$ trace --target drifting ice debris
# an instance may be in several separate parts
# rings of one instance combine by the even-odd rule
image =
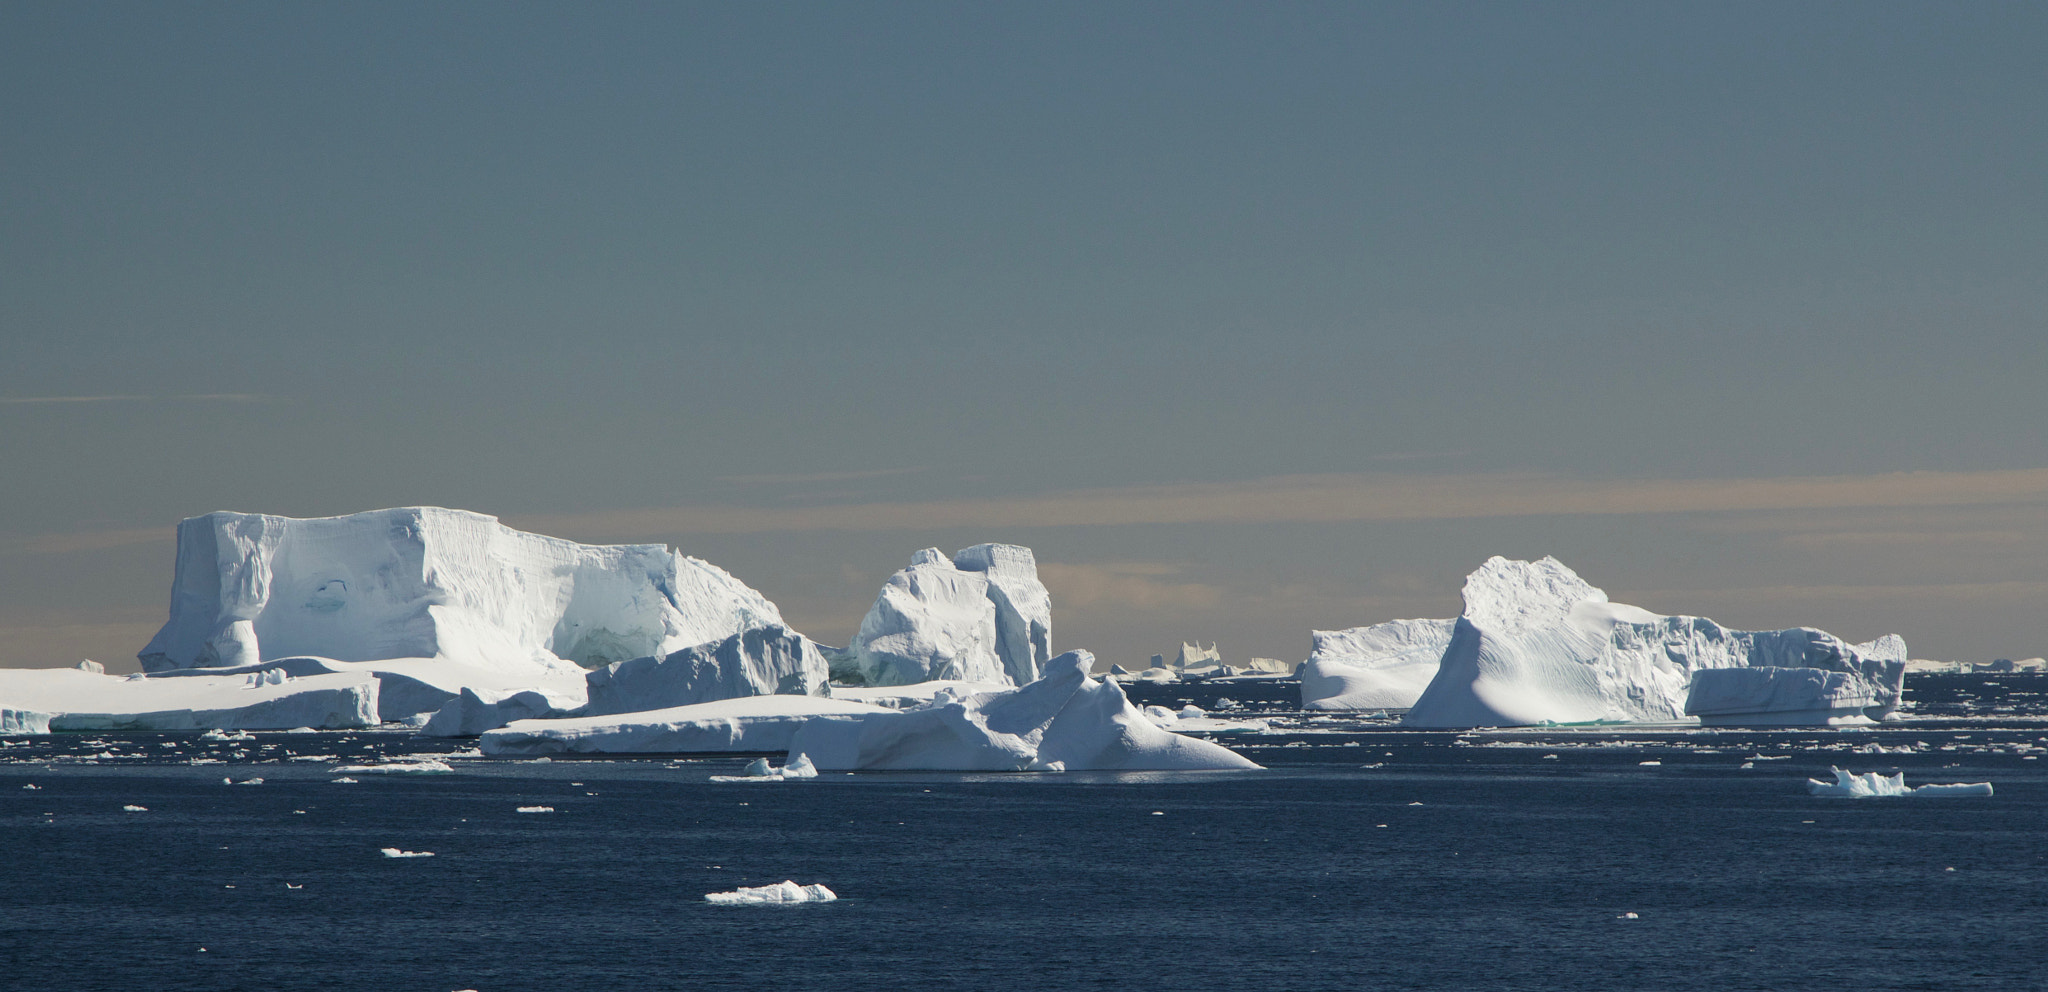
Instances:
[[[743,775],[750,777],[767,777],[773,774],[773,769],[765,757],[760,757],[752,760],[743,770]]]
[[[1037,575],[1034,556],[1028,547],[985,543],[961,550],[949,558],[934,547],[915,553],[909,566],[890,576],[845,652],[834,659],[834,676],[871,685],[902,685],[937,680],[962,680],[1021,685],[1037,680],[1049,658],[1050,599]]]
[[[516,808],[515,812],[520,813],[551,813],[555,812],[554,806],[536,805],[534,806],[521,806]]]
[[[712,782],[771,782],[789,779],[816,778],[818,772],[807,756],[798,752],[781,768],[772,768],[766,758],[756,758],[747,765],[740,776],[726,776],[716,775],[709,777]]]
[[[124,805],[122,810],[129,812],[143,812],[148,811],[146,807],[138,805]]]
[[[774,885],[755,887],[741,887],[732,891],[708,893],[704,897],[707,902],[718,905],[753,905],[788,904],[833,901],[838,898],[834,892],[822,884],[800,885],[789,880]]]
[[[1905,796],[1992,796],[1993,790],[1991,783],[1930,784],[1912,788],[1905,785],[1903,772],[1887,775],[1877,772],[1858,774],[1830,766],[1836,780],[1832,783],[1813,779],[1807,781],[1809,794],[1833,798],[1863,798]]]
[[[453,771],[452,767],[443,761],[427,759],[425,760],[404,760],[371,765],[345,765],[334,768],[333,772],[343,775],[371,773],[416,774],[448,773]]]
[[[387,858],[410,858],[433,857],[435,852],[425,851],[408,851],[397,848],[381,848],[382,855]]]
[[[1467,727],[1608,722],[1670,722],[1691,714],[1710,724],[1767,725],[1819,725],[1883,718],[1898,704],[1906,659],[1905,644],[1895,636],[1853,646],[1819,630],[1732,631],[1704,618],[1660,615],[1614,602],[1553,558],[1527,562],[1493,557],[1465,580],[1465,613],[1456,620],[1434,677],[1403,719],[1404,726]]]

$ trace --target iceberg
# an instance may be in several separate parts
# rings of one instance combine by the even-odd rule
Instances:
[[[1903,772],[1887,775],[1877,772],[1857,774],[1830,766],[1835,782],[1807,779],[1808,790],[1811,795],[1833,798],[1864,798],[1906,796],[1992,796],[1994,791],[1990,783],[1929,784],[1916,787],[1905,786]]]
[[[828,664],[816,644],[782,624],[745,629],[719,641],[688,647],[663,657],[646,657],[615,663],[586,675],[588,702],[580,715],[597,716],[668,708],[725,699],[778,694],[821,696],[830,694]]]
[[[1396,620],[1375,625],[1336,631],[1313,631],[1313,651],[1300,671],[1302,708],[1306,710],[1366,710],[1405,709],[1413,706],[1434,679],[1457,622],[1453,620]]]
[[[1456,621],[1434,677],[1403,718],[1403,726],[1447,728],[1612,722],[1674,722],[1702,714],[1689,708],[1696,675],[1720,669],[1801,669],[1840,674],[1841,679],[1797,677],[1771,672],[1758,675],[1710,675],[1702,681],[1697,705],[1712,708],[1711,718],[1734,722],[1786,725],[1839,722],[1851,714],[1879,720],[1896,708],[1902,687],[1906,648],[1896,635],[1856,646],[1811,627],[1762,632],[1729,630],[1704,617],[1664,616],[1615,602],[1552,557],[1530,562],[1494,557],[1469,576],[1464,587],[1465,611]]]
[[[855,701],[800,695],[770,695],[736,698],[649,711],[599,716],[520,720],[480,735],[479,748],[489,756],[549,755],[567,753],[654,754],[786,752],[792,750],[792,740],[802,722],[823,715],[858,715],[889,711],[885,708]]]
[[[503,726],[516,720],[548,716],[557,710],[556,702],[540,691],[530,689],[503,691],[473,689],[465,686],[456,698],[442,706],[419,730],[424,735],[442,737],[472,737]]]
[[[832,890],[822,884],[802,885],[786,880],[775,885],[756,887],[741,887],[731,891],[705,894],[705,901],[717,905],[768,905],[834,901],[838,898]]]
[[[424,658],[527,675],[667,654],[782,621],[776,606],[720,568],[659,545],[590,546],[507,528],[490,515],[433,507],[410,507],[311,519],[219,511],[181,521],[169,620],[139,655],[145,671],[239,667],[287,657],[312,656],[346,662]]]
[[[1097,681],[1088,675],[1095,659],[1087,651],[1070,651],[1048,661],[1043,677],[1022,687],[960,696],[948,692],[915,709],[813,717],[796,730],[790,749],[805,752],[821,770],[920,770],[969,771],[1257,769],[1257,765],[1223,746],[1161,730],[1131,703],[1114,680]]]
[[[233,730],[282,730],[305,726],[320,729],[360,729],[378,724],[379,683],[367,674],[328,674],[305,677],[257,673],[194,678],[158,679],[139,675],[122,677],[75,669],[0,669],[0,733],[40,733],[76,730],[164,731]]]
[[[841,658],[836,675],[870,685],[904,685],[936,680],[962,680],[1020,685],[1036,680],[1049,657],[1050,598],[1038,577],[1031,549],[1011,545],[983,544],[961,550],[949,559],[935,547],[915,553],[910,565],[890,577]]]

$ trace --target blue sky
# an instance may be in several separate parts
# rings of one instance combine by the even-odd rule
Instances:
[[[0,202],[0,664],[126,663],[162,616],[175,520],[217,508],[316,516],[419,502],[472,508],[580,540],[662,541],[729,567],[822,641],[843,641],[885,576],[919,547],[1011,539],[1037,548],[1055,598],[1057,641],[1127,663],[1198,637],[1237,655],[1305,656],[1309,630],[1456,611],[1458,581],[1489,554],[1556,555],[1625,602],[1755,627],[1811,623],[1859,640],[1896,630],[1922,655],[1974,659],[2048,653],[2048,481],[2048,182],[2048,84],[2040,65],[2048,14],[2026,4],[1574,4],[162,5],[0,4],[0,89],[9,113]]]

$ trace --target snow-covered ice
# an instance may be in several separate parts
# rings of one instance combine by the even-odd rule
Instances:
[[[376,725],[380,686],[374,678],[364,674],[334,674],[296,678],[248,674],[162,679],[143,676],[114,676],[74,669],[0,669],[0,732],[31,733],[76,730],[173,731],[218,729],[285,729],[307,725],[321,729],[355,729]]]
[[[587,674],[588,702],[580,715],[597,716],[660,709],[740,697],[777,694],[828,696],[828,665],[815,642],[783,625],[745,629],[719,641],[687,647],[662,657],[646,657],[615,663]]]
[[[1403,709],[1413,706],[1435,676],[1456,625],[1456,620],[1396,620],[1375,625],[1336,631],[1313,631],[1313,650],[1300,675],[1302,708],[1310,710],[1356,710]]]
[[[1903,772],[1887,775],[1879,772],[1855,773],[1831,766],[1835,782],[1807,779],[1808,790],[1811,795],[1833,798],[1864,798],[1910,796],[1992,796],[1994,787],[1989,783],[1928,784],[1917,787],[1905,786]]]
[[[1830,697],[1794,690],[1770,677],[1709,677],[1707,696],[1715,701],[1718,717],[1752,724],[1829,722],[1849,713],[1813,709],[1816,698],[1842,703],[1856,714],[1879,719],[1897,705],[1904,671],[1904,644],[1894,636],[1854,647],[1822,631],[1805,628],[1755,632],[1727,630],[1708,618],[1663,616],[1615,602],[1553,558],[1527,562],[1494,557],[1469,576],[1464,587],[1465,612],[1456,622],[1434,678],[1403,719],[1404,726],[1465,727],[1612,722],[1670,722],[1684,719],[1695,673],[1730,668],[1820,669],[1846,676]]]
[[[771,695],[736,698],[649,711],[602,716],[518,721],[480,736],[480,747],[486,755],[500,756],[593,753],[635,754],[660,753],[770,752],[789,750],[799,724],[818,715],[855,715],[888,710],[861,702],[800,695]]]
[[[1019,685],[1035,680],[1049,657],[1050,599],[1037,575],[1034,556],[1027,547],[985,543],[961,550],[949,558],[934,547],[916,552],[910,565],[889,578],[837,664],[835,674],[877,686],[951,679]]]
[[[757,905],[790,904],[833,901],[838,898],[832,890],[822,884],[801,885],[789,880],[774,885],[755,887],[740,887],[732,891],[708,893],[704,897],[706,902],[718,905]]]
[[[1113,680],[1097,681],[1088,675],[1095,659],[1087,651],[1070,651],[1049,661],[1040,680],[1018,688],[958,697],[946,692],[922,707],[844,716],[820,716],[803,722],[790,747],[808,754],[820,770],[913,769],[963,771],[1019,771],[1048,768],[1055,763],[1066,770],[1165,769],[1249,769],[1259,767],[1226,747],[1159,729],[1128,699]]]

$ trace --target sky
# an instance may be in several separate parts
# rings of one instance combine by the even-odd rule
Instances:
[[[0,25],[0,666],[68,665],[89,656],[120,672],[166,616],[177,520],[218,509],[314,517],[420,503],[464,508],[577,541],[663,543],[727,567],[822,643],[845,643],[886,577],[919,549],[1002,541],[1034,547],[1054,603],[1053,643],[1131,667],[1197,639],[1232,657],[1305,658],[1312,630],[1458,613],[1461,580],[1489,556],[1556,556],[1619,601],[1749,628],[1815,625],[1856,641],[1899,632],[1919,657],[1980,661],[2048,652],[2048,255],[2048,7],[2018,3],[1034,4],[46,4],[3,0]]]

